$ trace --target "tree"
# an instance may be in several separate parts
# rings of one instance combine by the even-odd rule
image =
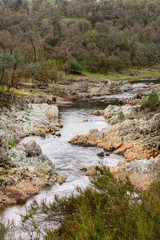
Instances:
[[[121,70],[124,66],[123,67],[123,63],[122,60],[118,57],[114,55],[110,56],[109,57],[107,60],[107,64],[110,70],[117,71]]]
[[[11,55],[10,51],[4,52],[5,51],[1,51],[0,54],[0,68],[1,74],[0,81],[0,85],[2,85],[4,77],[5,71],[13,66],[14,62],[13,56]]]
[[[21,70],[19,69],[23,67],[25,63],[24,60],[24,56],[22,55],[21,54],[19,49],[17,48],[15,48],[12,53],[13,65],[12,63],[13,68],[13,72],[12,72],[10,81],[8,81],[8,89],[9,89],[15,85],[16,85],[17,88],[17,85],[22,73],[22,71],[20,71]],[[16,69],[17,70],[20,70],[18,71],[17,72],[16,74]]]
[[[62,26],[61,23],[61,15],[59,11],[55,10],[56,11],[53,11],[51,16],[50,19],[50,23],[52,26],[53,35],[54,37],[60,35]]]
[[[0,0],[0,7],[2,8],[3,12],[4,12],[7,5],[9,1],[10,0]]]
[[[30,64],[26,66],[26,77],[31,78],[29,77],[35,78],[36,73],[41,69],[41,64],[39,63],[30,63]]]
[[[46,61],[41,63],[41,67],[39,71],[37,72],[35,76],[35,80],[41,85],[41,84],[48,85],[50,81],[50,83],[56,82],[55,83],[57,82],[57,70],[53,61]]]
[[[109,29],[108,38],[108,42],[116,47],[118,45],[119,41],[119,31],[117,27],[112,27]]]

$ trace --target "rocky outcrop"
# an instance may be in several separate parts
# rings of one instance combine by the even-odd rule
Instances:
[[[85,146],[96,146],[105,149],[105,150],[119,154],[123,154],[124,158],[132,160],[149,158],[158,154],[159,154],[159,146],[154,142],[160,140],[160,136],[155,136],[155,140],[153,135],[156,135],[156,131],[158,130],[158,122],[153,119],[147,120],[149,121],[134,119],[130,120],[129,118],[124,121],[116,124],[112,126],[108,129],[101,131],[96,130],[92,130],[86,135],[80,135],[73,138],[69,143],[74,144]]]
[[[17,147],[11,148],[8,152],[8,158],[12,164],[12,166],[8,165],[7,167],[4,166],[0,168],[1,173],[0,178],[0,206],[8,204],[22,203],[30,197],[38,193],[38,191],[43,189],[54,184],[57,178],[57,174],[53,163],[49,160],[47,156],[43,155],[40,147],[33,140],[24,145],[18,145]]]
[[[138,189],[145,189],[156,177],[155,171],[154,173],[152,168],[156,169],[157,164],[160,160],[156,160],[160,158],[160,145],[159,124],[160,114],[158,108],[156,112],[142,112],[138,106],[134,107],[127,105],[125,106],[110,106],[102,112],[108,121],[108,118],[113,125],[108,129],[104,129],[100,131],[96,129],[92,130],[86,135],[80,135],[76,136],[70,140],[70,143],[73,144],[85,146],[95,146],[103,149],[110,152],[123,155],[125,159],[120,166],[111,169],[114,174],[119,178],[128,175],[130,176],[132,181]],[[117,116],[119,111],[122,111],[124,118],[119,120]],[[143,165],[145,170],[143,172],[141,167],[139,167]]]
[[[127,119],[133,119],[135,116],[137,107],[138,106],[134,107],[130,105],[119,106],[115,105],[110,105],[104,110],[96,110],[92,112],[88,113],[91,115],[102,116],[111,124],[115,124],[122,121],[122,120]]]
[[[6,136],[8,140],[12,141],[13,142],[19,142],[20,139],[26,136],[33,135],[39,135],[51,132],[55,122],[58,116],[58,110],[57,106],[45,104],[29,104],[26,110],[21,111],[15,107],[13,107],[11,111],[7,110],[3,113],[0,116],[0,130],[1,134]]]
[[[10,110],[4,109],[0,117],[0,187],[0,205],[4,205],[8,204],[19,203],[24,201],[35,194],[40,190],[52,185],[56,180],[57,176],[54,165],[52,163],[42,152],[41,148],[40,148],[35,141],[31,141],[24,145],[19,145],[15,146],[20,140],[22,138],[29,135],[41,135],[45,136],[45,134],[50,132],[55,134],[58,130],[54,125],[57,120],[58,114],[58,109],[55,105],[41,104],[26,104],[21,110],[14,105]]]

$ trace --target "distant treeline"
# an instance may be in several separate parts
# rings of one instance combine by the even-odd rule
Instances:
[[[0,84],[7,82],[9,86],[13,85],[23,77],[33,78],[39,81],[56,81],[57,75],[57,69],[63,69],[67,74],[72,73],[80,73],[84,71],[107,73],[107,71],[118,71],[133,66],[141,67],[142,66],[149,66],[160,62],[160,30],[159,26],[160,18],[160,0],[111,0],[107,1],[103,0],[99,1],[91,0],[73,0],[69,1],[65,0],[35,0],[31,1],[23,0],[0,0]]]

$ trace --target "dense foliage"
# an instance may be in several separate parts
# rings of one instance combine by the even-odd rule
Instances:
[[[50,240],[62,239],[67,240],[76,239],[74,240],[93,239],[97,240],[106,239],[110,240],[115,239],[132,240],[136,239],[143,240],[158,240],[160,235],[160,230],[159,226],[160,222],[160,200],[159,196],[160,182],[154,182],[151,186],[149,190],[141,195],[135,195],[134,189],[128,178],[125,182],[118,182],[109,171],[109,170],[104,167],[99,169],[100,173],[96,176],[92,182],[94,184],[94,188],[89,188],[83,191],[79,190],[79,196],[72,196],[68,198],[58,199],[58,197],[54,203],[47,205],[44,201],[40,206],[36,203],[32,206],[23,220],[27,227],[31,225],[27,224],[31,221],[32,231],[29,233],[37,232],[37,240],[43,235],[43,239]],[[45,234],[41,229],[40,225],[47,221],[47,229]],[[56,230],[53,228],[60,222],[61,226]]]
[[[31,1],[25,0],[0,0],[0,84],[7,83],[8,87],[16,86],[21,78],[31,78],[38,81],[49,82],[57,81],[57,68],[65,71],[67,73],[80,73],[84,71],[108,73],[106,71],[117,71],[132,66],[150,66],[160,61],[160,31],[159,27],[160,13],[160,0],[153,1],[149,0],[103,0],[99,1],[93,0],[35,0]]]

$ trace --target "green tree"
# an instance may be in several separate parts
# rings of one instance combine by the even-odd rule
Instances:
[[[108,42],[113,45],[116,46],[118,45],[119,41],[119,31],[117,27],[112,27],[109,29],[108,38]]]

